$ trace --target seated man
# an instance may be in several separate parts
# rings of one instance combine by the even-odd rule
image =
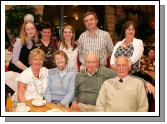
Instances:
[[[96,111],[109,112],[147,112],[148,110],[148,101],[145,88],[142,80],[139,79],[134,76],[127,75],[131,67],[131,64],[130,59],[124,56],[119,56],[118,58],[117,56],[116,62],[115,64],[117,73],[117,77],[106,80],[102,86],[97,99],[96,106]]]
[[[116,72],[115,74],[111,69],[109,69],[103,66],[100,66],[99,61],[100,63],[99,59],[96,54],[92,53],[90,53],[86,55],[85,60],[85,65],[86,69],[77,74],[76,78],[75,91],[75,96],[71,106],[72,108],[83,112],[83,111],[86,112],[95,111],[96,100],[99,93],[99,91],[103,83],[106,79],[112,78],[116,76]]]

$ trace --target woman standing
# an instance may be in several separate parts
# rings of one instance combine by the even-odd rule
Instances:
[[[57,66],[56,68],[50,69],[49,68],[48,75],[48,86],[44,97],[48,102],[59,103],[63,105],[69,105],[72,100],[73,100],[74,94],[75,82],[75,78],[77,73],[75,69],[71,69],[67,67],[68,63],[68,58],[65,52],[60,50],[55,52],[54,51],[53,57],[54,55],[54,62]]]
[[[20,33],[20,37],[18,39],[17,37],[13,46],[13,52],[11,60],[9,64],[8,70],[10,71],[21,72],[29,67],[28,60],[29,53],[33,48],[35,44],[37,41],[37,31],[34,23],[29,21],[30,22],[24,22],[21,29]]]
[[[29,62],[31,66],[22,72],[18,80],[18,92],[17,94],[19,103],[20,102],[24,102],[28,100],[33,99],[40,96],[43,97],[43,96],[45,92],[47,87],[48,77],[48,70],[44,67],[42,67],[45,57],[45,53],[40,49],[36,48],[31,51],[29,55]]]
[[[75,33],[73,27],[70,25],[66,25],[63,30],[63,35],[62,40],[59,46],[59,50],[63,50],[67,55],[69,59],[68,63],[68,67],[70,68],[74,68],[74,69],[78,70],[78,65],[77,67],[78,62],[77,60],[78,56],[78,52],[79,50],[76,43],[75,42]]]
[[[50,23],[46,22],[47,23],[43,23],[41,28],[40,35],[41,33],[41,38],[36,45],[36,47],[42,49],[44,52],[46,56],[46,58],[44,62],[43,66],[49,69],[54,68],[55,66],[53,62],[52,64],[52,56],[53,52],[57,49],[56,48],[54,41],[51,39],[51,35],[52,31],[51,33],[52,29],[51,31],[52,28]]]

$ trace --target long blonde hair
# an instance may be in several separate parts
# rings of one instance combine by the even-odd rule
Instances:
[[[28,42],[28,38],[26,33],[25,30],[27,24],[30,23],[34,25],[35,29],[35,36],[33,37],[34,43],[36,43],[38,39],[36,26],[35,25],[33,22],[29,21],[28,22],[24,22],[21,28],[20,35],[20,37],[22,44],[26,44]]]
[[[64,33],[64,29],[68,28],[69,29],[71,30],[73,35],[72,36],[71,40],[71,44],[73,48],[73,51],[77,46],[75,42],[75,32],[72,26],[70,25],[66,25],[65,27],[64,25],[63,31]],[[66,48],[67,50],[67,45],[66,45],[64,37],[62,35],[62,42],[61,40],[62,47]]]

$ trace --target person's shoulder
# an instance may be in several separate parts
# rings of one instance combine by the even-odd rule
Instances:
[[[143,43],[143,41],[142,40],[137,38],[133,38],[133,43]]]
[[[14,44],[17,45],[15,44],[19,45],[17,44],[22,45],[22,42],[20,38],[18,37],[16,37],[15,40]]]
[[[68,68],[67,71],[69,74],[76,75],[77,74],[77,70],[74,68]]]
[[[84,36],[88,33],[87,29],[86,31],[82,32],[79,37],[80,38]]]
[[[131,80],[135,81],[133,83],[135,82],[139,84],[143,84],[144,80],[144,79],[141,78],[133,75],[129,75],[130,80]]]
[[[46,67],[42,67],[41,70],[41,71],[46,72],[48,72],[48,69]]]
[[[48,75],[53,75],[57,72],[57,68],[51,68],[53,69],[48,69]]]
[[[32,74],[31,67],[28,68],[21,72],[21,76],[25,76],[23,75],[27,76],[30,76]]]

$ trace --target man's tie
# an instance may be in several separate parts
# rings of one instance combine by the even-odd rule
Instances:
[[[122,79],[118,79],[120,80],[118,81],[122,83],[124,81]]]

